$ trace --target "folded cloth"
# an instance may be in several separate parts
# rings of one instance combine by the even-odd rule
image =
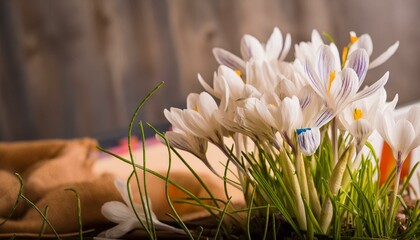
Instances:
[[[37,236],[45,222],[39,212],[22,198],[19,198],[19,203],[13,214],[9,216],[16,201],[21,186],[18,178],[14,173],[19,173],[23,179],[23,195],[33,202],[43,213],[48,206],[47,219],[59,234],[76,234],[79,230],[77,198],[74,192],[65,190],[72,188],[79,194],[83,229],[96,228],[102,230],[113,224],[101,214],[101,209],[104,203],[112,201],[124,201],[114,185],[115,176],[111,173],[93,171],[93,166],[102,160],[97,161],[96,140],[87,138],[73,140],[56,140],[10,143],[0,143],[0,237],[6,234],[20,236]],[[166,181],[148,173],[146,178],[149,197],[157,218],[161,220],[172,220],[166,215],[173,212],[167,202],[165,189]],[[168,184],[168,194],[178,214],[185,220],[190,220],[209,215],[203,214],[203,209],[189,204],[176,202],[189,197],[172,184]],[[209,195],[191,173],[185,169],[175,168],[170,174],[171,180],[196,196],[205,199]],[[211,190],[216,198],[226,199],[221,181],[211,174],[199,171],[202,179]],[[139,188],[132,177],[131,188],[135,202],[140,203]],[[141,190],[143,188],[143,171],[138,170]],[[154,171],[163,176],[167,175],[165,169],[159,168]],[[44,233],[51,236],[53,230],[47,224]],[[212,201],[202,200],[211,206]],[[113,169],[114,173],[118,173],[118,169]],[[165,161],[159,164],[164,165]],[[125,165],[130,168],[130,164]]]
[[[48,205],[48,219],[56,230],[60,233],[77,232],[78,228],[77,202],[74,192],[64,190],[70,188],[77,191],[80,197],[82,212],[82,223],[87,226],[96,226],[110,222],[101,215],[100,208],[105,202],[115,200],[120,201],[121,197],[113,185],[114,175],[100,175],[93,173],[92,166],[95,161],[97,141],[93,139],[86,138],[73,140],[50,140],[44,141],[0,143],[0,224],[8,217],[11,218],[0,226],[0,232],[20,234],[39,232],[44,221],[38,212],[21,198],[19,198],[19,204],[11,216],[9,216],[18,196],[20,184],[15,172],[20,174],[23,178],[23,195],[36,204],[38,208],[43,212]],[[44,233],[51,233],[52,229],[47,227]]]

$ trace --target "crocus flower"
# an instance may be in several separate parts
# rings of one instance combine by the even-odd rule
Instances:
[[[129,232],[135,229],[142,229],[143,227],[139,221],[139,219],[146,225],[146,215],[144,211],[143,207],[138,204],[134,203],[135,211],[131,206],[130,202],[127,188],[126,183],[120,179],[116,179],[114,183],[117,189],[123,198],[124,202],[116,201],[111,201],[104,204],[101,209],[102,214],[109,220],[117,224],[117,225],[99,234],[99,237],[112,238],[119,238],[123,236]],[[182,234],[185,233],[181,230],[171,226],[163,223],[158,220],[156,216],[150,208],[151,216],[148,216],[148,219],[153,221],[156,230],[169,230],[178,233]],[[150,201],[149,203],[149,207],[152,208]],[[139,218],[136,217],[136,213]]]
[[[378,114],[380,114],[380,110],[385,106],[386,98],[386,92],[384,88],[381,88],[379,91],[369,97],[362,99],[358,100],[347,106],[339,116],[340,121],[344,128],[356,139],[358,151],[360,151],[361,147],[363,146],[367,139],[372,133],[376,126],[376,122]]]
[[[320,47],[315,58],[315,62],[307,61],[304,66],[305,71],[308,78],[308,82],[314,90],[325,102],[328,107],[334,109],[337,114],[339,112],[351,102],[370,96],[386,84],[389,75],[388,72],[380,79],[369,87],[365,88],[359,92],[358,91],[365,78],[368,66],[369,59],[365,49],[358,49],[349,55],[347,67],[340,71],[340,67],[337,63],[335,54],[331,51],[330,47],[324,45]]]
[[[396,122],[394,119],[392,108],[386,108],[383,113],[378,119],[378,131],[392,149],[394,157],[397,161],[397,165],[402,163],[408,155],[410,151],[414,149],[420,145],[420,107],[416,106],[410,109],[407,114],[403,116]]]
[[[350,36],[352,44],[348,50],[349,55],[350,54],[354,51],[361,48],[365,49],[369,57],[372,55],[373,50],[373,46],[371,37],[367,34],[363,34],[359,37],[358,38],[355,32],[350,32]],[[376,67],[379,66],[385,62],[395,53],[399,46],[399,40],[392,45],[384,52],[375,59],[376,60],[371,61],[368,68],[371,69]]]
[[[283,46],[283,37],[279,29],[275,27],[270,37],[265,45],[261,43],[254,37],[250,35],[244,35],[241,42],[241,48],[242,58],[239,57],[223,49],[219,48],[214,48],[213,53],[215,57],[219,64],[224,65],[234,70],[238,70],[240,72],[245,73],[246,62],[251,61],[267,61],[278,60],[282,61],[286,56],[290,48],[291,43],[291,39],[290,34],[287,34],[285,41]]]
[[[190,134],[199,138],[205,139],[218,146],[223,146],[223,130],[221,126],[214,117],[214,113],[218,108],[217,104],[211,96],[207,92],[203,92],[200,94],[191,93],[187,98],[187,109],[182,110],[175,108],[171,108],[169,112],[166,108],[164,111],[165,116],[174,127],[181,130],[186,134]]]

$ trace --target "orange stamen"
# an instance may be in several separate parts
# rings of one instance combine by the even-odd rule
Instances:
[[[334,71],[330,73],[330,75],[328,87],[328,94],[330,94],[331,87],[333,82],[335,78],[336,71]]]
[[[240,70],[236,69],[237,70],[234,70],[237,75],[241,77],[242,77],[242,72]]]
[[[359,40],[359,38],[353,33],[354,34],[350,34],[350,40],[351,44],[352,44]]]
[[[343,46],[342,57],[342,63],[344,64],[347,58],[348,52],[348,48],[346,45],[344,48]]]
[[[354,120],[358,120],[363,117],[363,111],[361,109],[357,108],[356,107],[353,114]]]

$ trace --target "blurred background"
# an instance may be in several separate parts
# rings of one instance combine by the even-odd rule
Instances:
[[[342,1],[320,0],[269,0],[263,1],[241,0],[211,0],[206,1],[188,0],[153,0],[131,1],[97,0],[50,0],[16,1],[2,0],[0,4],[0,141],[91,136],[99,139],[102,144],[109,145],[126,134],[131,115],[142,98],[161,81],[166,82],[141,112],[140,118],[163,129],[168,126],[163,115],[163,108],[184,106],[187,93],[203,91],[196,78],[198,72],[208,81],[212,83],[212,75],[218,66],[212,55],[212,47],[222,47],[238,55],[241,36],[247,32],[265,42],[276,25],[284,33],[291,32],[293,44],[303,40],[309,41],[312,29],[330,33],[335,39],[340,48],[349,42],[349,31],[355,31],[358,35],[369,33],[373,39],[374,47],[372,55],[374,59],[396,41],[400,40],[400,47],[395,55],[383,65],[369,72],[365,83],[369,85],[389,70],[390,79],[386,86],[389,100],[398,92],[401,106],[419,101],[420,80],[418,76],[420,69],[420,28],[416,27],[420,20],[420,2],[415,0],[364,0]],[[286,60],[294,59],[292,48]]]

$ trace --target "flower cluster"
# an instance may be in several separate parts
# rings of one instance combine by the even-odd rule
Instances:
[[[265,177],[274,181],[284,181],[295,203],[284,203],[286,208],[290,204],[297,207],[289,211],[292,219],[296,219],[297,228],[304,231],[310,228],[305,202],[309,204],[310,211],[323,233],[327,233],[332,217],[332,205],[329,197],[321,196],[319,184],[314,184],[315,165],[327,157],[330,161],[329,170],[324,179],[328,182],[329,192],[333,197],[347,184],[349,177],[345,169],[351,169],[350,174],[357,170],[361,157],[361,151],[372,132],[377,129],[392,148],[397,162],[397,177],[400,166],[410,151],[420,145],[420,108],[412,108],[406,116],[396,122],[392,115],[398,96],[390,103],[386,102],[386,92],[384,87],[389,77],[388,71],[370,86],[362,87],[368,71],[382,64],[392,56],[400,44],[396,42],[372,62],[373,45],[369,34],[358,36],[350,31],[350,42],[340,51],[333,41],[325,43],[317,31],[313,30],[311,41],[295,44],[295,60],[285,61],[291,46],[291,38],[288,33],[284,39],[279,29],[275,28],[265,45],[252,36],[246,35],[242,38],[239,56],[217,47],[213,51],[215,58],[220,65],[214,74],[212,87],[198,74],[198,79],[205,91],[199,94],[193,93],[187,96],[187,109],[171,108],[163,112],[173,127],[173,131],[165,133],[171,146],[190,152],[200,159],[216,174],[211,162],[206,155],[208,142],[215,145],[238,167],[238,179],[246,193],[250,185],[244,185],[242,179],[247,179],[254,188],[266,189],[258,174],[262,164],[270,169],[265,171]],[[226,137],[232,137],[235,144],[233,150],[229,150],[224,143]],[[251,140],[255,145],[254,151],[247,150],[247,140]],[[257,159],[255,151],[266,157]],[[286,216],[288,211],[281,211]],[[265,200],[270,203],[273,199]]]

